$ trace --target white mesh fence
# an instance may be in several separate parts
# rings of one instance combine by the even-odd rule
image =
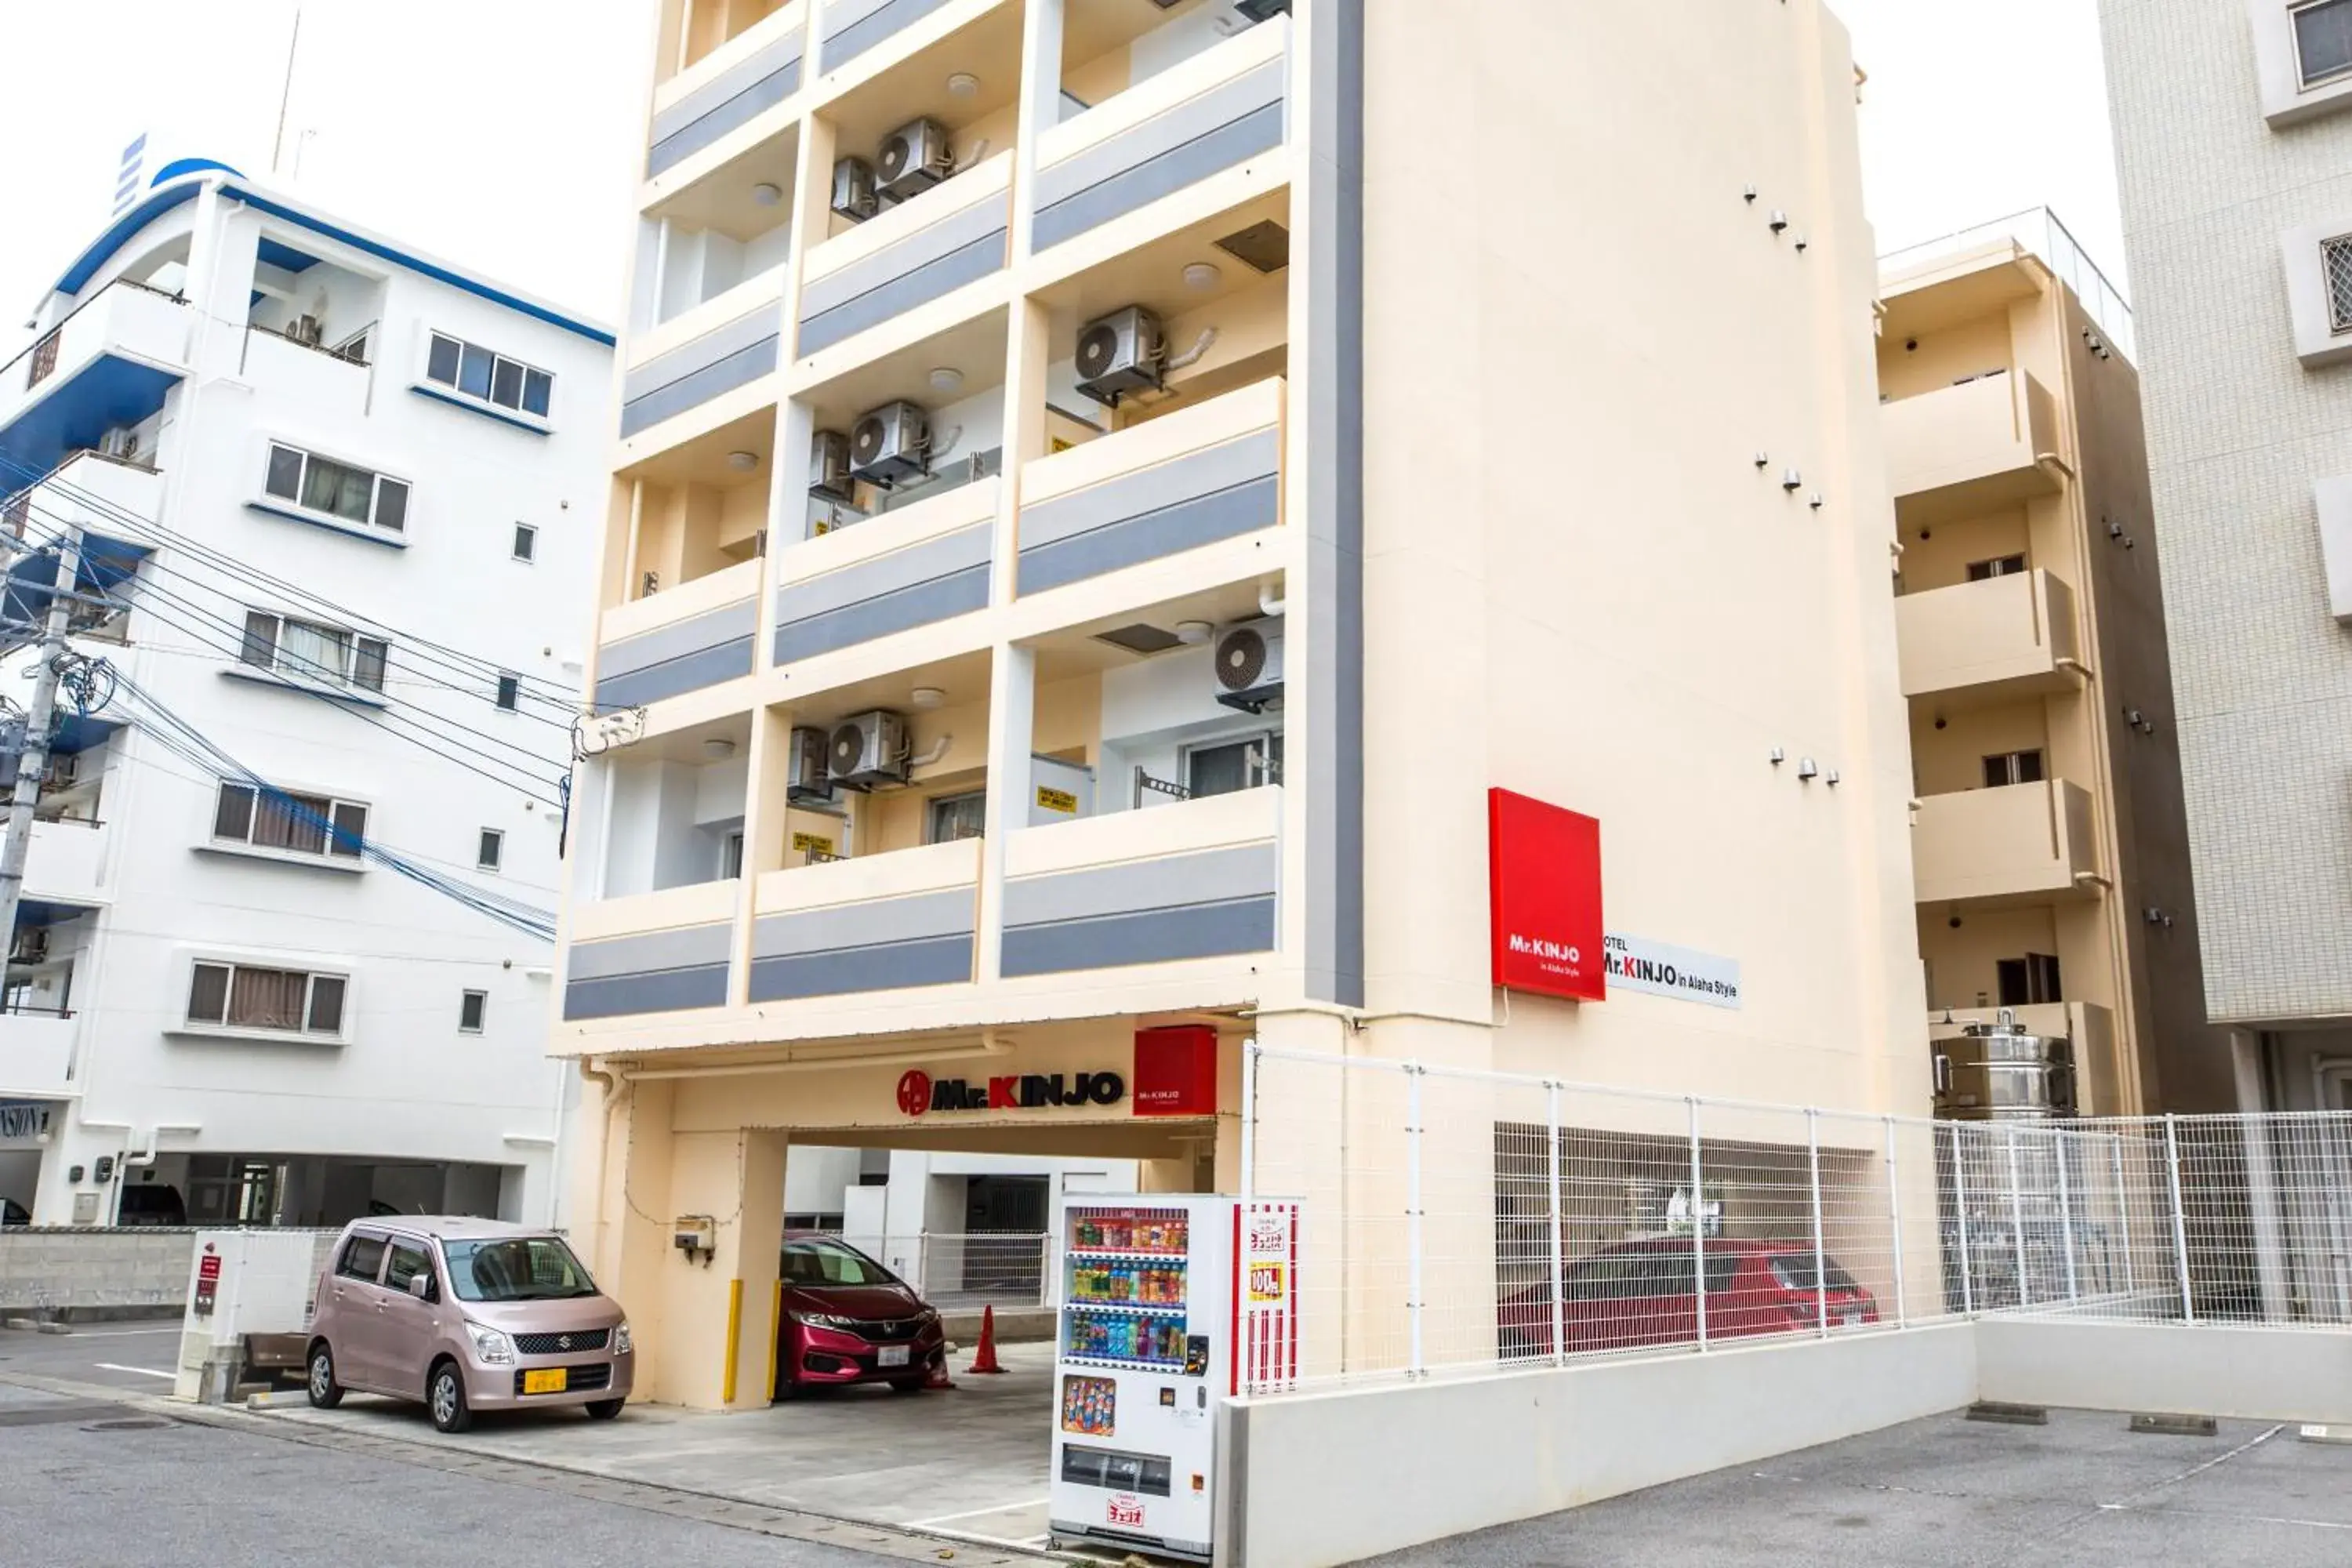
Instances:
[[[2352,1115],[2331,1113],[2025,1123],[1945,1122],[1657,1095],[1381,1060],[1251,1049],[1243,1196],[1299,1200],[1300,1368],[1282,1388],[1551,1364],[1575,1357],[1708,1348],[1764,1338],[1872,1333],[1982,1313],[2025,1312],[2113,1321],[2352,1327]]]

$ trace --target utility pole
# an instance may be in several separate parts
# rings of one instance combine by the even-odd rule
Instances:
[[[13,952],[16,914],[21,899],[34,813],[49,754],[49,739],[59,683],[59,664],[68,648],[67,637],[75,602],[82,541],[79,523],[64,523],[59,531],[58,577],[38,645],[40,655],[9,807],[4,845],[0,845],[0,936]]]

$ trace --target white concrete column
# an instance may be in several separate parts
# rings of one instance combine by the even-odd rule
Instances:
[[[1033,649],[1007,643],[996,645],[992,657],[989,721],[989,782],[985,804],[978,935],[977,978],[983,983],[1001,978],[1005,853],[1009,835],[1025,826],[1031,790],[1035,657]]]
[[[1063,42],[1066,0],[1031,0],[1024,10],[1021,92],[1013,189],[1013,204],[1010,236],[1012,262],[1017,267],[1031,256],[1036,148],[1039,137],[1059,122]]]

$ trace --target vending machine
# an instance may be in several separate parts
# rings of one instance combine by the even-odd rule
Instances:
[[[1058,1215],[1059,1316],[1049,1518],[1055,1540],[1134,1547],[1207,1563],[1213,1544],[1215,1411],[1219,1402],[1248,1386],[1262,1387],[1297,1375],[1297,1205],[1216,1196],[1134,1194],[1118,1201],[1066,1199]]]

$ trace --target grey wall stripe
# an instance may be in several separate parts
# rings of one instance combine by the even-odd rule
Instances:
[[[1273,894],[1278,884],[1278,856],[1276,845],[1270,841],[1058,873],[1010,879],[1005,883],[1003,920],[1007,927],[1026,926]]]
[[[792,96],[801,83],[805,33],[797,32],[741,62],[654,118],[646,167],[647,177],[655,177]]]
[[[1275,474],[1279,465],[1279,429],[1266,428],[1024,508],[1021,512],[1020,542],[1024,549],[1123,521],[1186,500]]]
[[[782,624],[869,599],[881,594],[932,580],[972,566],[987,564],[991,558],[992,523],[983,522],[946,534],[936,536],[886,554],[856,562],[836,571],[782,584],[776,595],[777,622]]]
[[[564,990],[563,1017],[568,1021],[722,1005],[727,1002],[729,967],[722,963],[709,966],[569,982]]]
[[[1285,107],[1277,103],[1258,110],[1037,212],[1033,222],[1033,243],[1039,251],[1060,243],[1281,144]]]
[[[1316,765],[1307,769],[1305,984],[1310,999],[1347,1005],[1364,1005],[1363,801],[1362,468],[1364,56],[1367,18],[1364,0],[1331,0],[1318,8],[1307,68],[1314,73],[1306,187],[1309,207],[1306,340],[1312,393],[1307,405],[1307,565],[1311,591],[1306,595],[1307,690],[1312,732],[1330,737]]]
[[[567,979],[597,978],[722,963],[727,960],[733,927],[730,921],[573,943],[567,957]]]
[[[772,300],[712,328],[625,373],[621,395],[624,402],[633,401],[780,334],[782,306]]]
[[[855,949],[753,960],[751,967],[749,996],[754,1002],[969,982],[973,978],[974,940],[969,933]]]
[[[919,200],[938,203],[946,216],[866,256],[804,284],[800,301],[803,321],[837,307],[917,268],[940,259],[992,234],[1002,233],[1007,227],[1009,194],[1000,190],[992,196],[956,209],[950,183],[924,194]]]
[[[780,332],[772,332],[766,339],[622,405],[620,434],[625,437],[775,372]]]
[[[601,646],[597,661],[600,675],[618,674],[653,666],[755,631],[758,624],[756,595],[642,633],[616,638]]]
[[[830,72],[945,4],[947,0],[884,0],[847,24],[825,34],[820,55],[820,69]],[[835,11],[856,9],[854,0],[849,5],[829,5],[821,11],[830,24]]]
[[[1008,929],[1003,932],[1002,969],[1010,977],[1271,951],[1275,943],[1276,900],[1270,897],[1100,917],[1088,920]]]
[[[775,635],[773,662],[783,664],[984,608],[989,602],[992,568],[982,565],[779,626]]]
[[[1271,105],[1279,106],[1285,95],[1286,62],[1276,58],[1036,172],[1035,200],[1040,208],[1056,204]]]
[[[608,676],[600,674],[595,689],[595,706],[604,710],[653,702],[746,676],[754,669],[755,633],[748,632],[740,637],[646,667]]]
[[[754,925],[752,952],[755,958],[781,957],[950,935],[971,936],[976,922],[976,889],[967,887],[759,918]]]
[[[827,311],[802,321],[795,353],[803,358],[1003,268],[1007,252],[1007,232],[1001,223],[997,230],[938,259],[918,267]]]
[[[1273,525],[1279,520],[1278,479],[1271,478],[1196,498],[1036,548],[1024,548],[1020,553],[1016,593],[1026,595]]]

